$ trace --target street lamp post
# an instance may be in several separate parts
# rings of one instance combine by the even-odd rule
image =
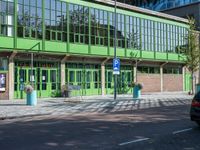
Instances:
[[[116,5],[116,0],[115,1],[115,28],[113,29],[115,29],[114,33],[115,31],[114,38],[114,59],[116,59],[116,51],[117,37],[117,29],[116,31],[117,25],[117,20]],[[114,74],[114,100],[116,100],[117,94],[117,76],[118,75]]]
[[[31,75],[30,79],[31,83],[31,86],[34,87],[34,82],[33,84],[34,80],[33,82],[34,78],[33,69],[33,51],[31,54]]]

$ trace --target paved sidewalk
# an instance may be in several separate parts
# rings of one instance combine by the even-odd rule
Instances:
[[[142,95],[141,99],[133,100],[132,95],[118,95],[117,100],[114,100],[112,95],[102,96],[86,96],[81,98],[77,97],[69,99],[61,98],[51,99],[53,98],[43,99],[38,99],[38,106],[27,106],[25,100],[20,100],[6,101],[0,100],[0,119],[9,119],[27,117],[35,116],[50,115],[63,115],[67,114],[90,113],[110,113],[114,112],[131,110],[148,108],[155,107],[178,105],[190,104],[192,96],[190,96],[185,93],[179,92],[174,93],[149,93]]]

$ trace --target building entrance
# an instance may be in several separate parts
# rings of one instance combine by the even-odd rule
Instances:
[[[35,67],[32,69],[28,66],[17,66],[19,65],[15,66],[15,98],[18,99],[22,99],[26,97],[26,93],[24,91],[24,87],[28,84],[34,85],[33,86],[36,91],[37,89],[37,96],[41,98],[55,96],[55,93],[58,93],[60,89],[59,72],[59,68],[55,67],[51,66],[53,67],[46,66],[46,67],[33,66]]]
[[[101,94],[101,74],[100,69],[94,67],[96,66],[92,65],[80,65],[80,66],[76,64],[67,64],[67,71],[66,76],[67,74],[66,80],[67,78],[67,84],[72,85],[77,85],[81,87],[81,93],[76,92],[78,91],[73,91],[72,94],[74,96],[79,95],[77,94],[86,95],[97,95]]]

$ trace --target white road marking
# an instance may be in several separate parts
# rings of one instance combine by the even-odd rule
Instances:
[[[178,131],[174,131],[173,134],[176,134],[189,131],[193,129],[194,128],[189,128],[187,129],[180,130]]]
[[[54,121],[56,122],[51,122],[39,123],[41,125],[51,125],[63,123],[63,121]]]
[[[127,142],[121,143],[118,145],[121,146],[133,143],[144,141],[149,140],[149,138],[142,138],[144,139],[139,139]]]

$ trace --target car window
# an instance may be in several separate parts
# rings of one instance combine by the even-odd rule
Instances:
[[[195,100],[200,101],[200,92],[198,92],[194,97]]]

